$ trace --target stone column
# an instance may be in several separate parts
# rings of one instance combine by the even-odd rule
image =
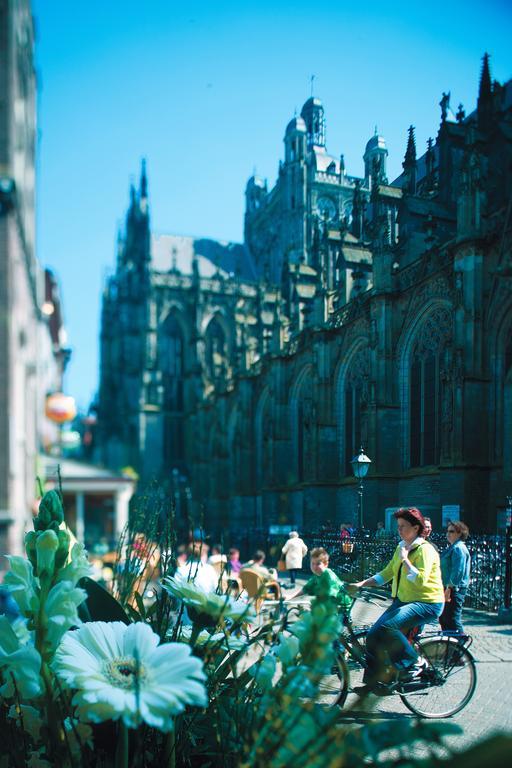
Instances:
[[[133,493],[133,488],[130,486],[126,486],[115,493],[114,504],[114,534],[117,540],[128,522],[129,510],[129,502]]]
[[[83,544],[84,543],[85,525],[85,515],[84,492],[77,492],[75,496],[76,516],[75,534],[78,541]]]

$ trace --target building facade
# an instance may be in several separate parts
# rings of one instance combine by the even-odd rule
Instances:
[[[44,399],[47,391],[60,389],[66,356],[60,320],[56,326],[59,306],[56,282],[51,273],[42,270],[36,258],[35,245],[36,82],[33,57],[34,31],[29,0],[0,0],[0,48],[2,52],[0,63],[0,554],[21,552],[24,532],[30,524],[36,491],[37,456],[45,431],[48,442],[52,439],[51,427],[44,421]],[[7,565],[0,556],[0,571]]]
[[[350,462],[362,444],[373,462],[365,486],[364,523],[371,527],[401,505],[418,505],[440,527],[444,516],[462,516],[474,530],[494,530],[501,525],[507,494],[512,493],[512,83],[492,83],[487,55],[483,62],[476,109],[467,115],[460,104],[455,119],[449,119],[449,96],[442,94],[440,127],[424,153],[417,153],[413,126],[409,130],[402,175],[390,183],[386,175],[387,150],[382,136],[371,136],[364,153],[364,176],[348,176],[342,160],[326,153],[324,111],[319,99],[310,98],[286,129],[284,157],[274,189],[255,176],[246,188],[245,245],[151,236],[145,171],[138,192],[132,190],[125,231],[120,238],[116,271],[104,290],[99,411],[99,450],[107,465],[132,464],[147,481],[153,476],[166,483],[187,511],[201,511],[208,530],[287,523],[312,529],[322,523],[357,522],[357,497]]]

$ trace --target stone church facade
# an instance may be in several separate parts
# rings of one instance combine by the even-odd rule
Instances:
[[[370,138],[364,154],[365,176],[348,176],[342,159],[326,152],[324,106],[312,97],[286,128],[284,157],[274,188],[253,176],[246,187],[245,243],[241,245],[151,234],[145,169],[138,190],[133,189],[124,232],[120,235],[116,271],[105,286],[101,338],[101,379],[98,412],[98,458],[114,467],[133,465],[145,482],[155,477],[175,495],[178,512],[202,513],[208,531],[288,523],[311,530],[321,524],[357,520],[357,493],[349,462],[362,446],[372,461],[364,491],[364,521],[370,528],[401,505],[418,505],[440,528],[443,513],[463,517],[474,530],[495,530],[512,489],[512,83],[492,82],[487,55],[483,62],[476,109],[467,116],[461,104],[454,120],[450,116],[448,95],[442,94],[440,129],[423,154],[417,153],[413,126],[409,132],[402,174],[391,183],[386,176],[387,148],[381,135]]]

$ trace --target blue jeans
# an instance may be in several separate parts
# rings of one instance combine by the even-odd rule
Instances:
[[[443,611],[444,603],[435,603],[415,602],[405,603],[395,598],[391,606],[382,614],[369,631],[366,641],[366,652],[367,668],[364,675],[364,682],[369,683],[378,682],[379,674],[388,663],[386,655],[394,666],[400,670],[405,670],[414,664],[418,657],[416,652],[403,633],[416,626],[437,619]]]
[[[450,602],[446,602],[443,612],[440,617],[439,622],[443,630],[453,631],[463,633],[464,629],[462,623],[462,609],[467,591],[467,587],[456,589],[452,588],[451,593],[451,598]]]

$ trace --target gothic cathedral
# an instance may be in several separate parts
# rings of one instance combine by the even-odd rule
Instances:
[[[460,104],[455,117],[449,108],[449,95],[442,94],[440,128],[423,153],[417,153],[413,126],[409,130],[402,175],[388,180],[386,141],[377,133],[369,139],[364,154],[364,177],[348,175],[342,156],[331,156],[326,149],[324,108],[318,98],[310,98],[284,131],[284,156],[274,188],[255,175],[247,182],[244,245],[151,233],[146,172],[143,166],[139,189],[132,189],[125,227],[119,238],[116,271],[104,286],[97,444],[98,459],[114,468],[134,466],[144,483],[155,477],[177,500],[177,511],[203,511],[207,528],[214,531],[287,523],[311,530],[322,524],[356,520],[357,497],[350,462],[362,445],[373,463],[365,483],[365,525],[372,527],[401,505],[417,505],[440,528],[443,516],[462,517],[474,531],[500,528],[512,476],[512,83],[491,82],[488,57],[484,56],[476,109],[467,115]]]

